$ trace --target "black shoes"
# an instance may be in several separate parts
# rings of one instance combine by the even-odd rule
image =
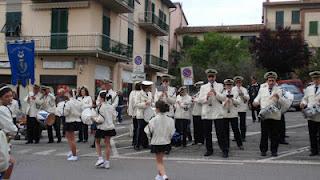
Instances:
[[[240,150],[244,150],[244,147],[243,146],[239,146],[239,148]]]
[[[228,157],[228,152],[223,152],[222,158],[223,157],[224,158],[228,158],[229,156]]]
[[[319,153],[312,152],[308,155],[312,157],[313,156],[315,156],[319,154]]]
[[[266,152],[261,152],[261,156],[266,156],[267,155]]]
[[[275,152],[270,155],[273,157],[277,157],[278,156],[277,152]]]
[[[32,144],[34,142],[30,141],[28,141],[24,144]]]
[[[213,155],[213,151],[208,151],[203,155],[205,156],[209,156]]]
[[[50,144],[55,142],[54,141],[49,141],[46,143]]]
[[[290,144],[286,141],[280,141],[279,144],[287,145]]]

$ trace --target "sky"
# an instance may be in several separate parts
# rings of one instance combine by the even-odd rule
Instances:
[[[267,0],[173,0],[173,2],[181,2],[184,11],[190,26],[197,26],[220,25],[229,25],[252,24],[257,24],[262,22],[262,3]],[[269,0],[272,1],[284,1],[282,0]]]

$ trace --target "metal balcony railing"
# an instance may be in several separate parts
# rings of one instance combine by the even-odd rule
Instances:
[[[43,35],[21,36],[20,39],[29,40],[34,39],[35,43],[36,51],[53,51],[66,52],[70,51],[79,52],[79,53],[84,52],[97,51],[116,56],[119,56],[127,58],[132,58],[132,47],[111,39],[110,37],[103,34],[98,33],[94,34],[73,34],[75,35],[64,33],[55,33],[50,35]]]
[[[139,22],[142,26],[147,28],[147,30],[152,31],[153,31],[156,33],[164,34],[166,35],[169,31],[169,26],[165,21],[161,19],[153,13],[151,12],[144,12],[139,14]],[[156,32],[159,31],[161,32]],[[150,26],[152,27],[149,27]]]
[[[163,70],[161,69],[168,69],[168,61],[165,60],[159,57],[153,56],[155,55],[148,54],[144,55],[146,56],[146,64],[151,67],[154,68]]]

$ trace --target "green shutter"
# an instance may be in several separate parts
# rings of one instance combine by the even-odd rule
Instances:
[[[134,31],[132,29],[128,28],[128,42],[129,48],[128,52],[130,57],[132,57],[134,38]]]
[[[292,11],[292,24],[300,24],[300,11],[296,10],[297,11]]]
[[[278,26],[283,27],[284,25],[284,11],[276,11],[276,27],[280,27]]]
[[[163,57],[164,49],[162,45],[160,45],[160,58],[163,59]]]
[[[51,31],[51,49],[67,49],[68,43],[68,9],[52,9]]]
[[[6,36],[18,36],[20,32],[21,28],[20,29],[21,21],[21,12],[7,12],[6,15],[6,28],[5,30]]]
[[[309,24],[309,35],[311,36],[318,35],[318,21],[310,21]]]
[[[104,15],[103,18],[103,33],[104,35],[102,39],[102,49],[106,51],[110,51],[110,17]]]

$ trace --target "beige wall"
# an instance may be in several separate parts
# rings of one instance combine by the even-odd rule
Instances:
[[[232,36],[230,37],[240,39],[242,35],[243,36],[254,36],[258,37],[259,36],[259,32],[245,32],[241,33],[237,32],[226,32],[224,33],[218,33],[220,34],[228,36]],[[204,38],[204,34],[206,33],[189,33],[191,34],[187,34],[179,35],[178,37],[179,41],[183,42],[183,37],[186,36],[196,37],[200,40],[203,40]]]
[[[300,8],[286,8],[282,7],[278,8],[272,7],[270,7],[265,10],[265,23],[267,27],[273,30],[277,29],[276,28],[275,21],[276,23],[276,11],[284,11],[284,25],[285,27],[290,26],[292,30],[299,30],[301,29],[301,25],[299,24],[291,24],[292,18],[292,11],[295,10],[300,10]],[[301,19],[301,16],[300,14],[300,18]],[[302,21],[300,20],[300,22]]]
[[[180,48],[177,44],[177,40],[175,34],[175,30],[180,27],[184,27],[188,25],[185,19],[184,18],[183,14],[183,10],[181,9],[179,5],[176,6],[178,7],[174,10],[173,8],[170,16],[170,50],[175,49],[179,51],[180,49]]]
[[[320,30],[319,32],[320,24],[320,12],[306,12],[305,15],[305,21],[304,28],[305,26],[304,35],[306,41],[309,45],[311,47],[320,47]],[[309,22],[311,21],[318,21],[318,35],[316,36],[309,36]]]

